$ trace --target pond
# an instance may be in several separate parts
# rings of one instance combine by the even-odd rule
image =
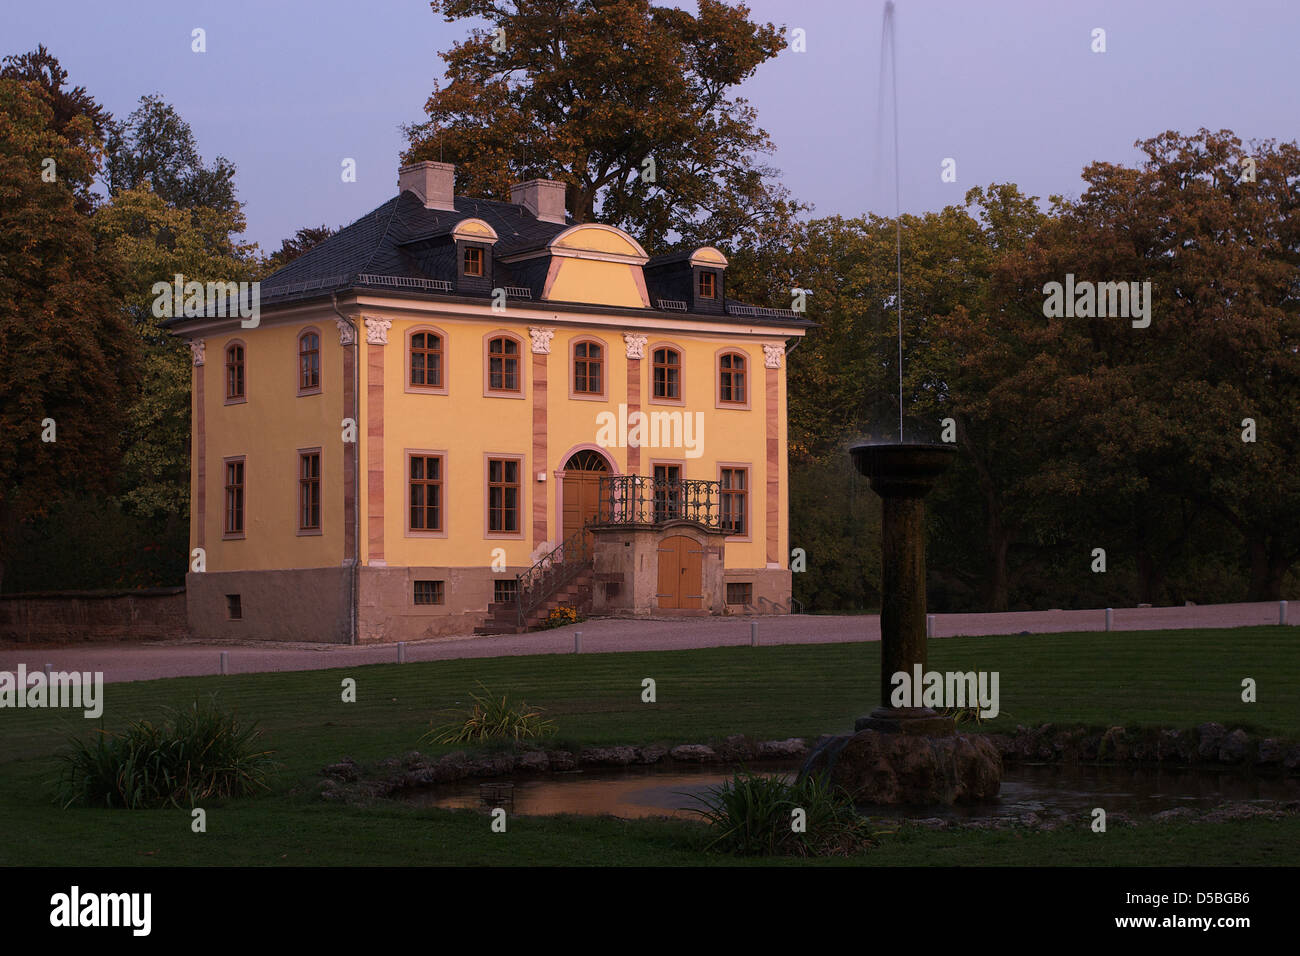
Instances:
[[[1300,780],[1278,776],[1249,775],[1237,772],[1141,767],[1018,764],[1007,766],[998,800],[983,803],[933,807],[864,807],[871,816],[964,819],[1020,818],[1027,814],[1088,815],[1095,806],[1141,819],[1162,811],[1184,807],[1205,810],[1226,802],[1259,803],[1300,799]],[[517,815],[611,815],[624,818],[660,816],[695,818],[701,795],[730,778],[732,772],[713,767],[690,768],[649,766],[612,770],[590,770],[488,781],[467,781],[407,791],[399,798],[412,805],[453,809],[505,807]],[[790,774],[796,769],[788,765],[754,764],[750,769],[761,773]]]

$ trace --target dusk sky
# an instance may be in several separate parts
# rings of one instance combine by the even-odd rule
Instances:
[[[903,209],[918,213],[956,202],[974,185],[1010,180],[1032,195],[1079,194],[1083,166],[1093,160],[1133,163],[1133,142],[1167,130],[1230,129],[1243,138],[1300,139],[1294,46],[1300,34],[1300,4],[1277,0],[1138,0],[1134,2],[1045,2],[1040,0],[897,0]],[[318,0],[191,2],[61,0],[57,3],[7,4],[1,54],[23,53],[44,42],[68,71],[117,117],[124,119],[144,93],[160,93],[191,125],[206,163],[220,153],[237,165],[236,187],[248,220],[246,237],[270,252],[301,226],[348,223],[394,195],[403,123],[417,121],[443,63],[437,55],[466,34],[466,25],[445,23],[425,2]],[[765,64],[741,89],[779,148],[769,160],[796,198],[815,204],[815,215],[893,214],[892,180],[876,161],[892,162],[892,144],[879,141],[878,90],[883,2],[876,0],[752,0],[752,18],[806,31],[807,53],[786,52]],[[940,182],[940,165],[947,156],[957,160],[957,183]],[[356,159],[357,183],[341,183],[341,161]],[[206,30],[207,53],[191,52],[191,30]],[[1091,52],[1093,28],[1106,30],[1106,53]]]

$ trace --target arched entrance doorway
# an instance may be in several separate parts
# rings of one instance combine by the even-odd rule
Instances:
[[[610,474],[609,464],[601,454],[593,450],[583,449],[573,454],[563,465],[562,492],[562,540],[566,540],[596,517],[600,490],[600,479]]]

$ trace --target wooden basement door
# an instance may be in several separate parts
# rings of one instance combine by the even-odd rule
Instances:
[[[702,565],[703,549],[698,543],[687,537],[679,535],[664,538],[658,546],[658,584],[657,589],[658,607],[662,609],[700,609],[702,605]]]

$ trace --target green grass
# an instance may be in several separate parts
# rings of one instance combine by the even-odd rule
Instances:
[[[507,836],[489,834],[486,817],[472,813],[390,807],[364,811],[322,804],[309,791],[321,767],[348,755],[363,763],[417,749],[433,753],[457,749],[418,744],[435,712],[468,704],[478,681],[544,708],[562,738],[583,745],[696,742],[742,732],[759,739],[844,732],[877,701],[878,644],[707,648],[693,651],[519,657],[341,668],[336,670],[177,679],[106,685],[103,727],[112,731],[216,691],[223,707],[257,723],[281,767],[267,796],[208,806],[208,834],[191,835],[187,811],[57,810],[44,787],[58,772],[52,756],[71,732],[87,735],[96,723],[58,711],[0,711],[0,818],[6,821],[0,864],[313,864],[558,863],[701,864],[715,862],[688,844],[704,828],[674,822],[513,818]],[[1300,637],[1293,627],[1098,633],[939,639],[930,643],[931,670],[998,670],[1003,715],[981,729],[1010,730],[1018,723],[1191,727],[1208,719],[1277,736],[1300,737]],[[1296,846],[1296,821],[1253,821],[1247,824],[1176,826],[1096,834],[931,833],[892,837],[857,863],[1093,863],[1268,862],[1269,844]],[[1259,703],[1240,703],[1241,678],[1258,681]],[[357,703],[341,703],[342,678],[357,679]],[[641,703],[641,680],[656,680],[657,704]]]

